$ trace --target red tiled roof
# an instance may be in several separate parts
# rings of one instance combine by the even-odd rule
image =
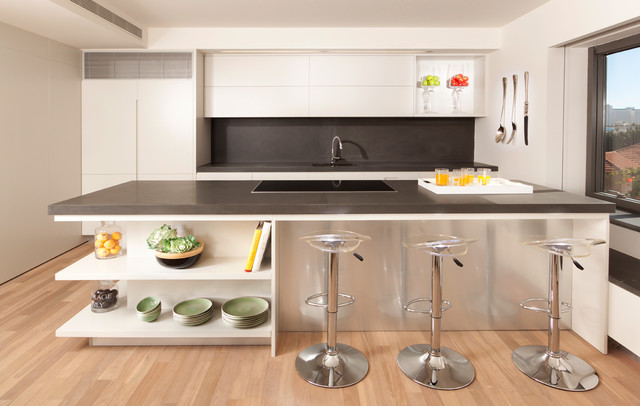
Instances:
[[[618,150],[605,152],[605,173],[614,171],[620,169],[634,169],[640,167],[640,143],[638,143]]]

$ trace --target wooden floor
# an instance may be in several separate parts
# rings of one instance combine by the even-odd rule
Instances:
[[[369,373],[363,381],[349,388],[327,390],[310,385],[297,376],[293,361],[300,350],[323,340],[322,333],[280,333],[276,358],[271,358],[268,346],[118,347],[89,347],[87,339],[55,337],[55,330],[75,313],[88,304],[91,282],[54,281],[54,273],[90,252],[91,247],[85,244],[19,277],[0,286],[0,405],[147,405],[338,405],[580,405],[640,405],[640,363],[615,347],[604,356],[571,332],[562,332],[562,348],[588,361],[599,372],[600,384],[594,390],[584,393],[565,392],[536,383],[521,373],[511,362],[511,351],[521,345],[546,343],[546,331],[484,331],[444,332],[441,342],[467,356],[476,369],[476,379],[469,387],[455,391],[439,391],[423,387],[406,378],[396,365],[396,356],[404,346],[427,341],[427,335],[420,332],[346,332],[338,334],[339,340],[363,351],[370,363]]]

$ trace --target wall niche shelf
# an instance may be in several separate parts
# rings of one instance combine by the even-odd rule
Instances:
[[[485,87],[486,83],[485,62],[485,57],[481,55],[431,55],[427,56],[416,56],[414,117],[485,117]],[[449,79],[458,73],[469,78],[468,86],[448,87]],[[423,80],[427,75],[438,76],[439,86],[423,87]],[[453,95],[454,89],[459,89],[459,111],[454,111],[454,104]],[[430,103],[428,103],[425,95],[428,91],[430,95]]]

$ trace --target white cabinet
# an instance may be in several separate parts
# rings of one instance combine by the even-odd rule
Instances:
[[[136,175],[136,136],[137,116],[136,112],[137,94],[137,80],[83,80],[82,86],[82,175]]]
[[[407,55],[327,55],[327,56],[310,56],[310,116],[409,116],[413,115],[412,106],[413,90],[411,77],[413,72],[414,57]]]
[[[476,117],[485,115],[485,55],[391,55],[387,54],[265,55],[242,55],[210,54],[205,56],[205,117],[358,117],[439,116]],[[470,78],[469,85],[465,87],[460,94],[462,105],[461,111],[454,113],[453,108],[452,89],[447,87],[447,78],[460,72]],[[434,89],[431,98],[432,111],[425,111],[424,94],[421,78],[428,74],[440,76],[440,86]]]
[[[82,193],[85,194],[132,180],[190,180],[194,178],[195,166],[195,125],[193,83],[191,79],[112,79],[102,80],[92,79],[82,81]],[[82,222],[82,234],[91,235],[98,222]]]
[[[205,60],[205,117],[295,117],[308,116],[308,83],[309,77],[308,56],[263,56],[241,55],[237,56],[223,55],[206,55]]]
[[[309,89],[305,87],[205,87],[205,117],[304,117],[309,115]]]
[[[138,81],[138,179],[193,179],[195,151],[194,111],[193,82],[189,79],[149,79]]]
[[[84,80],[82,86],[83,97],[82,106],[82,175],[101,175],[83,177],[83,193],[95,189],[92,178],[102,185],[110,181],[104,177],[112,177],[114,182],[124,177],[138,179],[193,179],[195,168],[194,162],[195,152],[195,126],[193,84],[191,79],[146,79],[138,80],[115,79],[111,80]]]
[[[309,57],[292,55],[240,55],[236,56],[230,55],[205,55],[205,86],[240,87],[265,86],[308,86],[309,78]]]
[[[412,116],[412,88],[408,87],[310,87],[310,116],[334,117],[355,116],[379,116],[383,117],[402,116]]]
[[[383,86],[412,87],[412,80],[414,57],[410,55],[335,55],[317,56],[311,55],[310,60],[310,67],[309,86],[345,86],[349,87],[360,86],[378,87]]]

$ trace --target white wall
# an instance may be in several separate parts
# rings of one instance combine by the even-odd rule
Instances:
[[[581,194],[585,191],[587,85],[587,45],[592,45],[595,38],[604,36],[606,32],[625,29],[632,32],[640,21],[640,2],[636,0],[552,0],[503,28],[501,49],[488,55],[487,117],[476,120],[476,161],[497,164],[500,168],[500,176],[525,180]],[[502,95],[501,76],[509,76],[507,113],[510,118],[512,90],[511,75],[517,73],[520,81],[517,105],[517,124],[520,129],[523,125],[523,75],[525,70],[530,71],[529,104],[529,145],[525,147],[522,135],[511,145],[495,144],[494,137],[498,125]],[[611,227],[611,247],[624,251],[622,241],[631,246],[640,247],[640,233],[626,231],[622,238],[620,227]],[[629,255],[640,256],[637,249]]]
[[[0,161],[0,222],[2,226],[0,245],[4,254],[0,271],[0,283],[20,274],[80,243],[80,229],[78,223],[54,223],[52,216],[47,215],[47,204],[80,195],[81,89],[81,51],[4,24],[0,23],[0,142],[2,154]]]

